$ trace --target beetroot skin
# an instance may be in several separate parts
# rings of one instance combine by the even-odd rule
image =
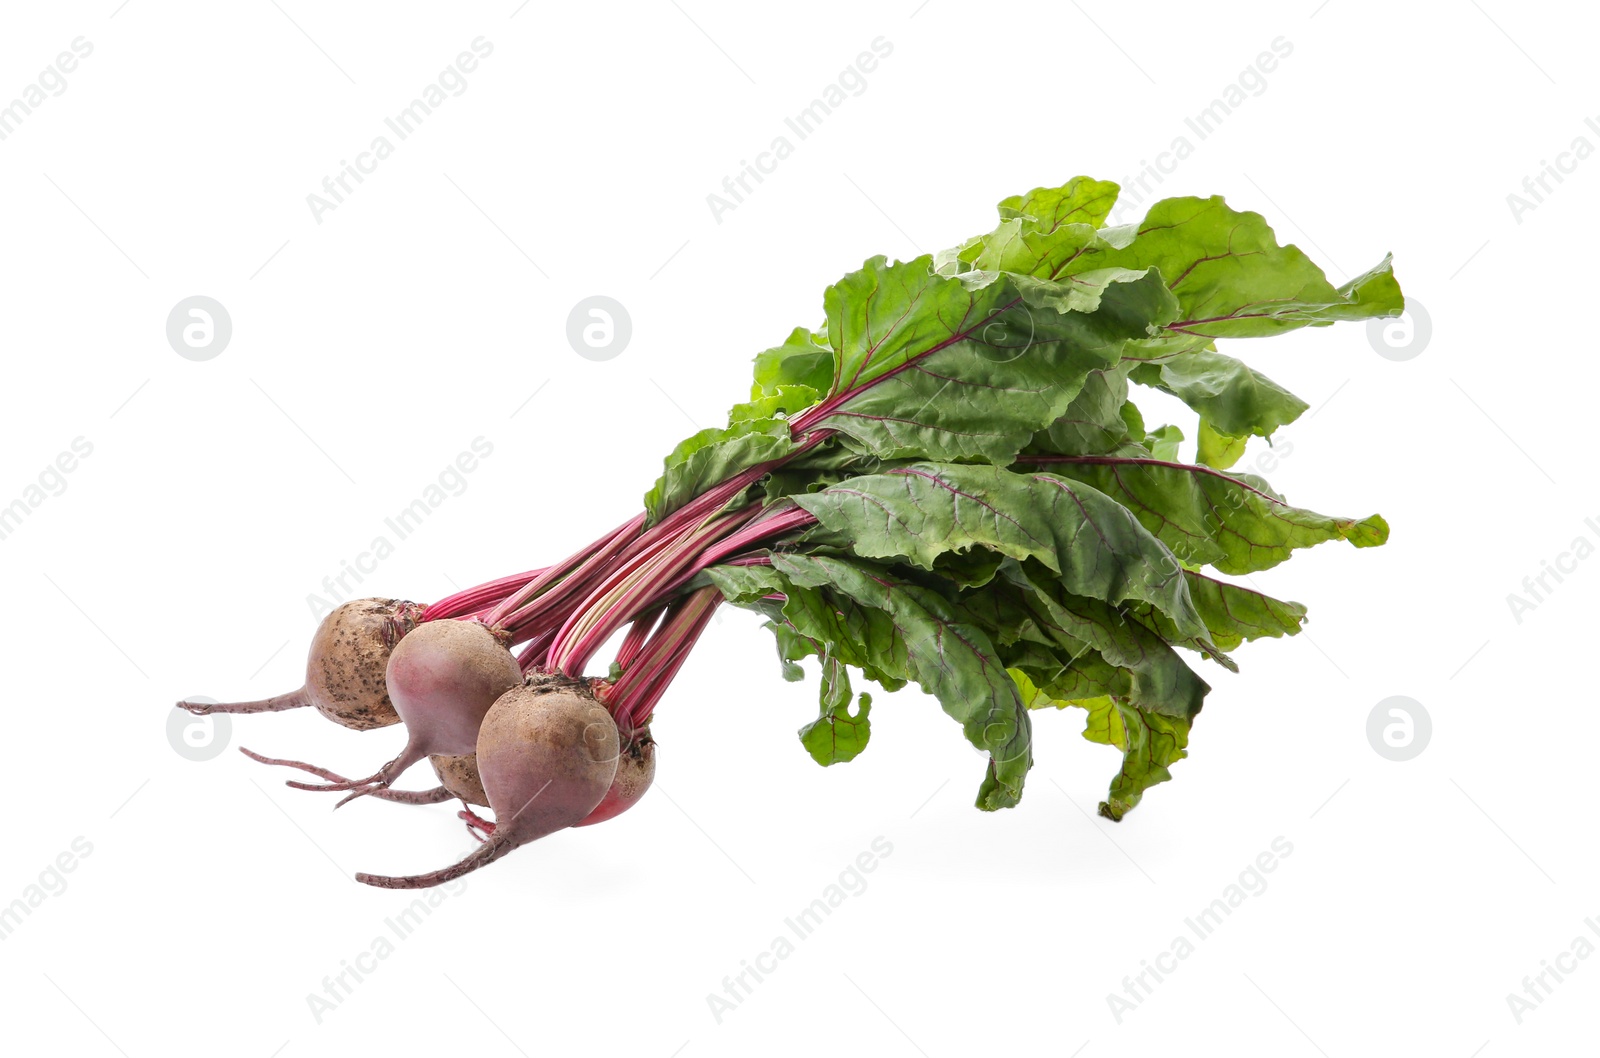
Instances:
[[[445,883],[490,863],[516,848],[588,818],[611,789],[622,748],[614,719],[581,681],[558,676],[536,676],[501,696],[485,715],[477,743],[477,764],[496,822],[493,833],[481,846],[458,863],[426,874],[403,877],[357,874],[357,880],[377,887],[412,889]]]
[[[596,808],[575,826],[587,826],[611,819],[630,808],[642,798],[652,784],[656,768],[656,745],[646,729],[622,745],[617,768],[611,787]]]
[[[397,644],[418,625],[424,607],[403,600],[370,598],[352,601],[335,608],[320,624],[310,647],[305,684],[294,692],[250,702],[212,704],[179,702],[178,707],[199,715],[214,713],[244,713],[269,712],[312,706],[337,723],[355,730],[368,730],[393,725],[401,720],[388,695],[385,674],[390,657]]]
[[[442,786],[453,797],[469,805],[488,807],[489,802],[478,771],[475,753],[462,755],[431,755],[429,761]]]

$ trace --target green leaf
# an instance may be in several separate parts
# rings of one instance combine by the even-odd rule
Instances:
[[[799,734],[802,743],[815,761],[824,766],[851,761],[864,749],[870,736],[871,694],[862,693],[855,713],[850,712],[855,701],[846,666],[835,658],[823,658],[823,683],[819,718],[801,728]]]
[[[1361,520],[1328,516],[1288,505],[1251,475],[1232,475],[1208,467],[1157,460],[1146,451],[1135,447],[1113,456],[1074,457],[1078,462],[1049,462],[1051,472],[1091,485],[1123,505],[1180,558],[1193,564],[1212,565],[1225,574],[1242,574],[1270,568],[1289,558],[1293,550],[1332,540],[1346,540],[1358,548],[1382,545],[1388,538],[1388,524],[1377,514]]]
[[[971,239],[960,248],[937,255],[936,263],[941,272],[952,275],[974,269],[1003,270],[1032,275],[1051,275],[1082,246],[1093,241],[1115,202],[1119,190],[1116,184],[1080,176],[1059,188],[1037,188],[1024,195],[1008,197],[999,203],[1000,225],[992,234]]]
[[[818,492],[792,498],[864,558],[904,560],[928,570],[939,556],[980,546],[1017,559],[1034,558],[1050,569],[1070,592],[1114,604],[1133,599],[1154,604],[1190,636],[1205,634],[1174,556],[1126,508],[1097,490],[1050,473],[1021,474],[986,465],[917,463],[880,474],[857,477]]]
[[[1184,438],[1182,430],[1175,425],[1164,425],[1146,435],[1145,444],[1154,458],[1171,461],[1178,460],[1178,447]]]
[[[704,573],[719,590],[728,602],[740,605],[757,602],[769,596],[784,593],[789,583],[769,565],[723,565],[709,568]]]
[[[1202,706],[1209,687],[1190,668],[1140,610],[1122,610],[1064,592],[1036,562],[1023,566],[1008,561],[1003,577],[984,590],[963,592],[958,602],[960,616],[989,634],[1007,668],[1020,670],[1060,699],[1113,696],[1151,711],[1191,718]],[[1208,645],[1208,653],[1232,669],[1231,661]]]
[[[1054,665],[1044,665],[1042,656],[1034,651],[1022,650],[1008,656],[1008,663],[1029,672],[1055,698],[1069,702],[1103,698],[1127,698],[1132,692],[1133,674],[1127,670],[1112,666],[1092,650],[1071,659],[1063,666],[1057,658]]]
[[[816,335],[805,328],[795,328],[783,344],[764,351],[755,357],[754,378],[751,399],[756,400],[776,394],[785,387],[794,386],[803,387],[818,393],[826,392],[832,383],[834,375],[834,353],[827,345],[825,335]]]
[[[1041,432],[1030,445],[1031,450],[1067,455],[1095,455],[1113,451],[1131,439],[1136,441],[1145,439],[1144,423],[1137,408],[1128,401],[1128,383],[1125,367],[1095,369],[1087,374],[1083,386],[1062,415]]]
[[[1323,314],[1323,318],[1329,320],[1364,320],[1377,317],[1391,317],[1403,314],[1404,297],[1392,269],[1392,253],[1372,268],[1339,287],[1338,291],[1346,300],[1347,304],[1330,306]]]
[[[1402,314],[1403,301],[1388,258],[1346,286],[1337,289],[1296,245],[1280,246],[1270,226],[1258,213],[1230,209],[1219,195],[1206,198],[1172,198],[1155,203],[1125,247],[1092,247],[1074,259],[1071,269],[1085,271],[1104,267],[1159,268],[1182,307],[1179,318],[1167,326],[1172,334],[1209,338],[1267,336],[1310,325]]]
[[[1197,458],[1199,463],[1221,470],[1231,468],[1245,452],[1249,438],[1232,436],[1218,432],[1209,420],[1202,416],[1199,424]]]
[[[769,621],[766,626],[774,633],[779,655],[782,676],[786,682],[800,682],[804,680],[804,670],[798,662],[805,657],[816,653],[818,644],[798,634],[790,625],[776,621]]]
[[[749,402],[734,406],[729,413],[730,424],[747,421],[770,419],[781,417],[789,417],[820,401],[820,393],[807,385],[778,385],[772,393],[758,397]]]
[[[1210,633],[1211,642],[1223,650],[1234,649],[1246,641],[1296,635],[1306,621],[1306,608],[1300,603],[1278,600],[1258,591],[1218,580],[1197,572],[1186,571],[1185,575],[1193,601]],[[1138,611],[1160,634],[1174,642],[1181,641],[1181,634],[1159,611],[1149,608]]]
[[[1053,230],[1071,224],[1083,224],[1098,229],[1109,216],[1120,190],[1117,184],[1079,175],[1060,187],[1040,187],[1021,195],[1010,196],[1002,200],[997,208],[1002,220],[1017,218],[1032,219],[1040,230]]]
[[[832,314],[849,309],[875,321],[885,312],[911,313],[893,321],[910,333],[886,332],[879,347],[865,352],[852,345],[841,351],[840,363],[858,374],[846,374],[821,413],[807,420],[809,428],[837,430],[857,447],[883,459],[926,458],[1010,462],[1034,433],[1062,417],[1091,372],[1116,364],[1130,342],[1143,338],[1157,319],[1169,316],[1175,306],[1156,273],[1120,272],[1102,277],[1104,285],[1031,283],[1020,286],[1007,276],[919,277],[940,284],[938,300],[924,287],[922,299],[910,305],[904,292],[918,280],[904,271],[926,265],[924,257],[909,265],[882,266],[871,276],[876,285],[862,293],[864,282],[831,289]],[[1073,288],[1080,307],[1063,312],[1055,289]],[[901,295],[881,305],[875,297],[888,288]],[[840,324],[841,333],[858,345],[865,338]],[[865,304],[844,303],[847,294],[869,298]],[[941,313],[935,320],[922,319],[933,310]],[[988,285],[970,289],[967,280]]]
[[[1296,420],[1309,405],[1240,361],[1211,350],[1197,350],[1157,364],[1143,364],[1132,368],[1131,380],[1173,394],[1199,414],[1217,433],[1236,438],[1252,436],[1270,437],[1277,428]]]
[[[860,270],[847,275],[824,291],[828,344],[834,354],[834,375],[828,391],[831,397],[859,389],[944,344],[978,330],[1018,295],[1006,284],[969,285],[964,279],[936,275],[929,255],[891,264],[881,255],[868,259]]]
[[[702,493],[742,471],[785,455],[794,448],[788,423],[780,419],[754,419],[736,422],[727,428],[702,430],[679,444],[665,461],[665,471],[644,499],[650,525],[658,522]]]
[[[1018,687],[1019,697],[1025,707],[1031,710],[1050,708],[1062,709],[1077,703],[1058,700],[1052,697],[1038,687],[1023,669],[1013,668],[1007,670]]]
[[[994,645],[980,628],[958,621],[949,603],[937,593],[900,578],[885,567],[838,557],[776,553],[772,556],[773,566],[797,587],[818,589],[835,612],[866,634],[852,642],[880,668],[914,681],[938,699],[946,714],[961,723],[969,742],[990,754],[989,767],[978,797],[978,807],[988,811],[1017,804],[1031,763],[1031,726],[1015,685],[996,656]],[[785,607],[785,613],[805,633],[802,623],[816,616],[812,609]],[[863,608],[878,616],[863,619],[857,614]],[[821,628],[819,637],[837,643]]]
[[[1111,782],[1107,800],[1098,805],[1098,814],[1118,822],[1141,801],[1146,789],[1171,778],[1170,765],[1185,757],[1190,725],[1188,720],[1144,711],[1116,702],[1114,706],[1121,722],[1121,740],[1115,743],[1123,752],[1123,765]]]
[[[1118,820],[1185,755],[1189,725],[1210,690],[1176,648],[1192,649],[1232,667],[1224,649],[1299,632],[1306,609],[1198,572],[1248,573],[1283,562],[1294,550],[1337,538],[1368,547],[1387,540],[1383,518],[1339,519],[1292,507],[1256,475],[1230,472],[1254,436],[1268,437],[1306,412],[1305,402],[1215,346],[1216,338],[1270,335],[1305,326],[1400,315],[1405,303],[1388,260],[1337,288],[1296,246],[1282,245],[1260,215],[1231,209],[1219,197],[1159,201],[1140,224],[1103,228],[1118,188],[1083,177],[1001,201],[997,227],[946,252],[901,263],[875,257],[825,291],[823,330],[800,329],[757,357],[750,400],[732,410],[728,430],[706,431],[678,447],[647,503],[655,519],[737,472],[759,465],[768,473],[748,497],[798,505],[819,520],[768,551],[772,566],[721,567],[692,577],[769,619],[786,679],[802,677],[801,660],[816,655],[822,668],[818,718],[801,729],[802,744],[823,765],[853,758],[867,742],[870,699],[851,690],[851,668],[891,689],[916,680],[991,758],[978,805],[992,809],[1017,803],[1031,759],[1030,709],[1078,706],[1087,712],[1085,738],[1118,747],[1124,759],[1100,813]],[[1132,381],[1178,397],[1198,416],[1196,463],[1180,462],[1177,426],[1149,427],[1128,393]]]
[[[1113,746],[1123,752],[1123,763],[1110,785],[1108,799],[1098,805],[1098,814],[1118,822],[1140,802],[1146,789],[1171,778],[1170,765],[1185,757],[1190,723],[1185,719],[1145,712],[1106,696],[1071,700],[1054,697],[1058,690],[1037,687],[1024,672],[1012,670],[1023,699],[1032,709],[1077,707],[1085,709],[1087,716],[1083,737],[1090,742]]]
[[[897,651],[896,631],[892,615],[884,611],[839,598],[817,587],[797,585],[788,581],[781,610],[783,622],[795,635],[810,642],[812,655],[832,657],[862,671],[863,675],[891,691],[902,688],[909,680],[904,659]]]
[[[1065,592],[1042,576],[1039,570],[1014,567],[1007,572],[1013,583],[1028,590],[1037,625],[1077,657],[1087,646],[1109,665],[1127,672],[1127,679],[1115,681],[1120,696],[1149,711],[1187,718],[1199,712],[1210,687],[1193,672],[1165,639],[1131,612],[1125,612],[1104,603]],[[1214,647],[1207,651],[1230,669],[1234,664]]]

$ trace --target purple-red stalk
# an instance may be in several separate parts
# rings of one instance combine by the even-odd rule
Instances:
[[[689,654],[722,598],[720,592],[712,586],[696,592],[672,606],[661,625],[629,668],[600,695],[613,710],[619,726],[630,732],[641,726],[650,716],[656,703]]]
[[[541,569],[500,578],[456,593],[430,605],[424,611],[420,619],[424,622],[472,615],[496,604],[545,572]]]

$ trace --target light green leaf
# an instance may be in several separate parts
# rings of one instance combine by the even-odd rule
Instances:
[[[730,424],[747,421],[771,419],[782,417],[789,418],[820,400],[820,393],[811,387],[803,385],[780,385],[775,387],[772,393],[758,397],[749,402],[736,405],[729,411]]]
[[[1077,707],[1085,710],[1087,714],[1083,737],[1090,742],[1113,746],[1123,752],[1123,764],[1111,783],[1107,800],[1098,805],[1098,814],[1118,822],[1141,801],[1146,789],[1171,778],[1170,765],[1185,757],[1190,720],[1145,712],[1107,696],[1070,700],[1055,697],[1058,688],[1040,688],[1021,670],[1011,670],[1024,700],[1032,709]]]
[[[751,399],[756,400],[776,394],[784,387],[801,386],[820,394],[827,391],[834,377],[834,354],[826,343],[826,335],[817,335],[804,328],[795,328],[784,343],[758,354],[755,361]]]
[[[1199,463],[1221,470],[1231,468],[1245,452],[1249,438],[1232,436],[1218,432],[1207,418],[1201,417],[1199,425],[1197,459]]]
[[[1037,188],[1024,195],[1008,197],[999,203],[1000,225],[992,234],[975,238],[957,249],[939,254],[935,261],[942,272],[952,275],[973,269],[1002,270],[1037,276],[1051,276],[1083,246],[1093,241],[1115,202],[1118,192],[1117,184],[1079,176],[1059,188]]]
[[[1069,270],[1084,271],[1106,267],[1159,268],[1183,308],[1178,319],[1167,326],[1172,334],[1207,338],[1266,336],[1309,325],[1402,314],[1404,304],[1387,258],[1369,272],[1339,289],[1330,284],[1322,271],[1295,245],[1280,246],[1270,226],[1258,213],[1230,209],[1219,195],[1208,198],[1171,198],[1154,204],[1127,245],[1121,248],[1092,247],[1074,259]]]
[[[1145,444],[1153,458],[1170,461],[1175,461],[1178,457],[1178,448],[1184,437],[1182,430],[1175,425],[1164,425],[1146,435]]]

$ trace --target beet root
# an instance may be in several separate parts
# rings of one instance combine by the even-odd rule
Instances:
[[[451,799],[455,796],[444,784],[431,789],[416,791],[385,789],[374,791],[374,797],[397,803],[415,805],[440,803]],[[244,747],[240,747],[241,753],[255,761],[266,765],[291,767],[308,772],[331,782],[344,783],[350,781],[331,770],[306,763],[292,760],[271,758],[256,753]]]
[[[430,763],[443,788],[453,797],[468,805],[488,807],[489,801],[477,768],[475,753],[463,755],[448,755],[436,754],[429,757]]]
[[[354,792],[339,804],[391,784],[412,765],[431,755],[459,756],[474,753],[483,717],[501,695],[522,683],[521,667],[499,639],[486,626],[475,621],[441,620],[422,624],[398,644],[389,657],[386,678],[389,695],[407,730],[408,741],[400,754],[366,779],[321,785],[290,783],[300,789]]]
[[[617,770],[610,788],[592,812],[574,826],[588,826],[616,817],[639,801],[652,784],[656,767],[656,745],[646,728],[632,737],[623,739],[618,760]],[[461,784],[464,780],[477,783],[477,792],[483,792],[474,757],[448,758],[433,757],[434,768],[446,788],[456,792],[452,782]],[[467,824],[468,830],[481,840],[494,832],[495,824],[482,818],[468,808],[456,814]],[[440,760],[455,762],[455,767],[464,769],[470,763],[470,774],[449,775],[440,765]],[[487,806],[488,802],[473,800],[461,793],[455,794],[466,803]]]
[[[385,674],[393,649],[418,625],[424,607],[408,601],[372,598],[344,603],[324,618],[311,642],[305,683],[299,690],[258,701],[220,704],[179,702],[177,706],[196,714],[270,712],[312,706],[337,723],[355,730],[368,730],[391,725],[401,720],[386,689]]]
[[[357,881],[382,888],[413,889],[443,884],[497,860],[519,846],[577,824],[593,812],[612,787],[620,754],[620,740],[614,720],[583,682],[556,676],[536,676],[500,697],[486,715],[478,736],[477,763],[496,821],[489,838],[459,863],[425,874],[404,877],[358,874]]]
[[[610,788],[595,809],[575,826],[586,826],[606,821],[629,809],[642,798],[652,784],[656,767],[656,745],[646,728],[622,744],[616,773]]]

